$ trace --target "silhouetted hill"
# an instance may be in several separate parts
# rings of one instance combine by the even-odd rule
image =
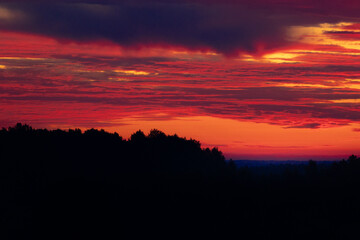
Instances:
[[[344,239],[355,236],[360,219],[360,193],[358,189],[360,182],[360,159],[353,155],[346,160],[323,165],[313,161],[302,164],[278,164],[262,165],[255,168],[247,166],[236,167],[236,161],[226,161],[219,149],[202,149],[199,141],[167,135],[158,130],[153,130],[147,135],[140,131],[136,132],[127,140],[115,133],[92,129],[84,132],[78,129],[64,131],[58,130],[34,129],[27,125],[19,124],[0,131],[0,203],[2,239],[81,239],[90,237],[103,239],[116,238],[148,238],[153,237],[171,239],[176,237],[199,238],[215,237],[225,239],[234,237],[248,239],[302,239],[306,238],[329,239]]]
[[[253,175],[259,176],[282,175],[290,171],[294,171],[303,176],[307,174],[306,170],[308,167],[309,161],[282,160],[284,161],[270,160],[233,160],[235,165],[241,172],[244,168]],[[322,171],[328,169],[338,161],[313,161],[316,165],[317,169]]]

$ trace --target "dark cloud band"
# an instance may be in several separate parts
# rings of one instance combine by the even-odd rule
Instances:
[[[328,16],[314,14],[314,9],[303,11],[294,5],[280,5],[276,0],[274,5],[258,5],[244,1],[229,1],[222,4],[215,1],[134,1],[103,1],[88,1],[62,1],[58,2],[20,1],[0,4],[3,13],[7,13],[0,25],[1,30],[26,32],[50,36],[63,41],[78,41],[83,42],[103,40],[108,40],[126,47],[153,46],[176,46],[199,50],[210,50],[229,55],[233,55],[239,52],[257,53],[285,46],[290,44],[286,38],[286,28],[293,25],[310,24],[315,24],[323,22],[335,22],[341,20],[341,16]]]

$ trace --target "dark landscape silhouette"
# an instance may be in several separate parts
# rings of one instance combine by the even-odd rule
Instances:
[[[83,132],[79,129],[59,130],[34,129],[28,125],[18,124],[0,131],[0,174],[1,198],[0,203],[2,234],[18,239],[80,239],[95,237],[100,239],[151,237],[172,239],[177,237],[196,238],[214,237],[244,239],[302,239],[306,238],[327,239],[346,239],[354,236],[360,223],[360,158],[353,155],[346,160],[322,163],[310,161],[299,164],[269,164],[254,168],[245,165],[237,166],[236,161],[228,161],[218,149],[201,148],[201,144],[196,140],[167,135],[155,128],[147,135],[138,130],[127,140],[115,133],[92,129]]]

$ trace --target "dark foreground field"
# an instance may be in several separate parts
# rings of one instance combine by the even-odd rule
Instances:
[[[277,171],[275,166],[265,174],[259,174],[246,167],[237,168],[233,162],[226,161],[221,152],[216,149],[202,149],[199,142],[168,135],[154,129],[147,137],[141,132],[134,133],[128,141],[118,135],[96,130],[89,130],[83,133],[79,130],[60,131],[35,130],[26,125],[17,124],[14,128],[0,130],[0,202],[2,239],[85,239],[91,237],[101,239],[183,238],[260,239],[357,239],[360,222],[360,159],[352,155],[348,160],[320,166],[312,161],[300,167],[293,166]]]

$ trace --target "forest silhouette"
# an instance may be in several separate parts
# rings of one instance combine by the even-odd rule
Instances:
[[[92,129],[83,132],[79,129],[59,130],[35,129],[28,125],[19,124],[0,131],[1,234],[13,239],[81,239],[89,237],[108,238],[127,238],[154,237],[158,238],[197,237],[212,237],[248,239],[302,239],[306,238],[329,239],[346,239],[354,236],[360,223],[360,158],[353,155],[348,159],[323,166],[315,161],[309,161],[302,165],[263,166],[268,170],[262,172],[250,167],[236,167],[234,160],[227,161],[219,149],[201,148],[200,142],[164,133],[155,129],[146,136],[140,129],[127,140],[115,133]]]

